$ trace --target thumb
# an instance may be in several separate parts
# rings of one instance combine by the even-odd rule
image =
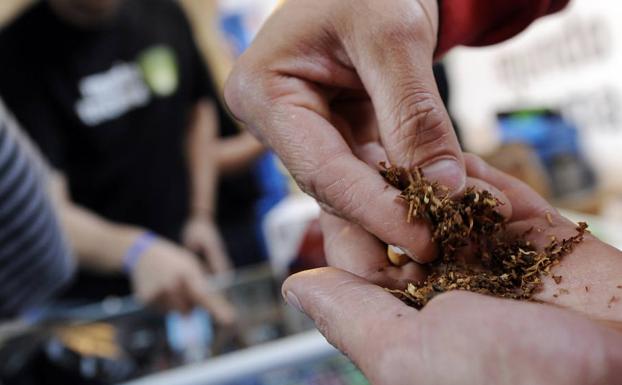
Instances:
[[[466,175],[462,152],[447,112],[439,95],[432,68],[436,39],[437,9],[425,9],[421,1],[401,2],[400,14],[377,15],[388,20],[375,22],[380,26],[374,30],[375,38],[355,40],[354,64],[370,96],[378,118],[381,139],[391,164],[407,168],[422,167],[425,175],[431,180],[437,181],[455,191],[460,191],[465,187]]]
[[[343,352],[365,372],[373,367],[376,358],[382,354],[382,347],[390,347],[390,342],[400,330],[408,330],[408,326],[397,326],[405,322],[411,322],[417,311],[407,306],[385,290],[345,271],[333,268],[321,268],[296,274],[287,279],[283,286],[283,294],[288,303],[312,318],[319,330],[331,344]]]

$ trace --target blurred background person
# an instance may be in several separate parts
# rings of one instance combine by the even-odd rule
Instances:
[[[220,104],[220,138],[217,157],[221,176],[218,193],[217,221],[231,259],[236,267],[251,267],[268,260],[268,254],[263,226],[267,213],[287,196],[290,191],[290,185],[275,155],[230,117]],[[220,1],[212,0],[182,0],[181,3],[191,21],[199,47],[206,58],[214,83],[220,91],[236,57],[240,55],[250,43],[254,34],[253,23],[249,19],[260,20],[273,3]]]
[[[74,263],[65,240],[51,200],[48,195],[48,186],[45,167],[35,150],[20,132],[0,100],[0,320],[20,313],[40,304],[68,283],[74,268]]]
[[[36,2],[0,33],[1,67],[7,70],[0,75],[0,92],[19,121],[66,183],[66,200],[61,210],[71,243],[83,268],[67,297],[94,300],[113,294],[129,294],[130,280],[135,294],[143,301],[168,309],[187,310],[195,305],[214,306],[201,273],[203,269],[195,254],[205,257],[210,273],[229,271],[230,264],[214,221],[214,193],[218,166],[214,139],[219,129],[217,99],[184,14],[173,1],[107,0],[51,0]],[[231,313],[221,307],[215,318],[229,319]]]

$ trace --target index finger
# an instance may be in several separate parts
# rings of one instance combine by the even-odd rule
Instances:
[[[385,181],[378,171],[353,155],[351,149],[339,132],[322,113],[326,103],[320,94],[312,92],[304,93],[300,88],[299,103],[272,107],[268,120],[273,124],[270,128],[263,130],[269,143],[279,155],[283,162],[303,190],[328,207],[336,214],[363,227],[386,243],[400,247],[413,258],[419,261],[428,261],[434,259],[434,245],[431,240],[427,225],[418,221],[411,224],[406,223],[407,207],[397,199],[400,192]],[[303,87],[300,80],[293,80],[292,88]]]
[[[450,119],[439,94],[433,72],[433,57],[436,44],[438,17],[436,2],[407,1],[390,1],[390,6],[381,2],[372,3],[375,19],[369,23],[354,23],[352,32],[346,30],[340,33],[351,35],[344,40],[354,66],[372,101],[378,120],[380,136],[391,164],[409,169],[421,166],[427,178],[449,187],[452,192],[459,193],[465,188],[466,176],[461,150]]]

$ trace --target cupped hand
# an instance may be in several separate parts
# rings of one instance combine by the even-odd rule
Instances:
[[[564,257],[559,264],[552,267],[550,276],[543,277],[542,288],[533,299],[574,310],[622,329],[622,252],[586,232],[583,242],[575,246],[572,252]],[[409,282],[423,280],[426,275],[426,266],[413,262],[398,267],[391,264],[387,258],[386,246],[359,226],[323,212],[322,221],[328,265],[345,270],[385,287],[402,288]],[[539,250],[550,244],[552,237],[558,240],[577,235],[577,225],[564,217],[545,200],[524,183],[490,166],[474,155],[464,154],[468,176],[482,186],[493,186],[495,195],[501,196],[508,200],[511,207],[507,228],[507,232],[519,236],[531,229],[527,237]],[[419,228],[412,226],[409,231],[416,232]],[[560,283],[554,280],[554,275]]]
[[[333,268],[326,268],[300,273],[289,278],[283,286],[284,295],[288,302],[310,316],[330,343],[348,355],[374,385],[489,385],[531,385],[536,384],[559,385],[602,385],[619,384],[622,377],[622,334],[574,313],[547,305],[494,298],[467,292],[450,292],[435,297],[420,311],[410,308],[381,288],[349,273]]]
[[[196,257],[181,247],[162,239],[157,239],[141,257],[131,273],[131,281],[135,295],[141,302],[167,311],[174,310],[186,312],[197,306],[203,307],[213,315],[215,321],[222,325],[231,325],[235,320],[236,316],[234,308],[226,300],[222,295],[211,287],[201,265]]]
[[[378,161],[387,160],[393,165],[409,168],[421,165],[429,179],[437,180],[458,193],[466,184],[463,157],[449,118],[437,90],[432,69],[438,26],[437,0],[397,0],[386,2],[374,0],[292,0],[284,3],[266,23],[253,44],[238,61],[226,85],[225,96],[230,110],[254,133],[275,150],[303,190],[317,199],[329,212],[358,224],[387,243],[399,246],[419,261],[429,261],[435,254],[424,225],[419,222],[420,231],[412,233],[395,212],[406,212],[395,200],[396,190],[387,185],[377,172]]]
[[[565,256],[558,265],[551,268],[551,275],[543,278],[542,290],[536,294],[535,299],[548,303],[579,311],[593,318],[612,322],[622,329],[622,252],[600,240],[588,232],[581,243],[577,244],[571,253]],[[527,237],[537,248],[542,249],[550,244],[552,239],[561,240],[577,234],[577,225],[563,216],[545,200],[524,183],[488,165],[481,159],[473,155],[466,155],[466,161],[468,174],[487,182],[498,188],[512,203],[513,212],[508,223],[508,231],[517,235],[531,229]],[[553,276],[558,277],[559,283],[554,280]]]

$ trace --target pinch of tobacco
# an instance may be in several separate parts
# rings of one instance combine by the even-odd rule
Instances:
[[[399,196],[408,208],[406,222],[411,223],[415,218],[427,222],[430,227],[432,238],[439,246],[440,258],[428,265],[429,275],[425,282],[411,282],[405,290],[389,290],[410,305],[420,308],[436,295],[452,290],[464,290],[506,298],[530,300],[541,287],[542,283],[541,275],[550,275],[550,269],[557,264],[561,258],[571,252],[574,246],[582,241],[587,228],[585,223],[579,223],[576,235],[559,241],[552,235],[549,245],[539,251],[526,239],[532,228],[519,236],[511,236],[505,229],[506,219],[496,210],[501,203],[488,191],[469,188],[457,199],[450,199],[448,189],[426,180],[419,169],[411,171],[401,168],[392,168],[382,164],[381,173],[390,184],[402,191]],[[467,263],[456,255],[468,244],[474,250],[477,264]],[[561,276],[552,276],[556,283],[561,283]],[[548,212],[547,220],[551,223],[553,219]],[[565,289],[560,289],[560,294],[564,294]]]

